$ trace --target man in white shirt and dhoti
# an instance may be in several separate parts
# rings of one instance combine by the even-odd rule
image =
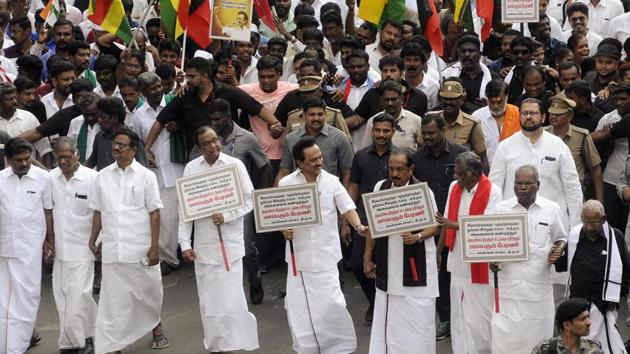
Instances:
[[[285,299],[285,307],[293,341],[293,350],[301,354],[311,353],[334,354],[353,353],[356,349],[356,336],[352,320],[346,308],[346,302],[339,283],[337,263],[342,259],[339,237],[337,211],[359,232],[363,233],[368,229],[361,224],[354,203],[337,177],[323,170],[322,152],[312,137],[304,137],[297,141],[292,149],[292,155],[298,166],[297,170],[281,179],[278,186],[288,186],[316,182],[320,197],[322,225],[318,226],[284,230],[282,232],[286,240],[293,241],[294,254],[298,275],[293,275],[290,264],[287,277],[287,293]],[[286,246],[286,262],[291,264],[290,246]]]
[[[90,193],[89,207],[94,210],[92,229],[89,245],[93,253],[102,260],[102,281],[95,330],[95,352],[99,354],[112,352],[117,353],[152,330],[153,336],[152,349],[166,348],[169,344],[162,330],[160,319],[163,293],[159,263],[159,231],[161,202],[159,198],[159,191],[156,175],[136,161],[134,157],[141,143],[137,135],[127,128],[121,128],[114,135],[112,145],[112,155],[116,162],[101,170],[97,176]],[[102,243],[95,244],[100,233]]]
[[[50,177],[47,172],[31,164],[31,154],[35,148],[23,138],[15,138],[8,141],[4,148],[7,161],[9,166],[0,172],[0,353],[23,354],[29,346],[35,323],[40,300],[42,254],[45,247],[48,258],[52,255],[52,205]]]
[[[475,154],[471,152],[463,152],[455,159],[454,176],[456,180],[450,184],[444,216],[437,214],[436,219],[442,227],[438,248],[438,255],[444,246],[448,247],[450,251],[447,261],[447,269],[451,274],[450,298],[451,302],[451,333],[452,349],[454,353],[481,354],[491,354],[491,333],[490,325],[493,306],[493,289],[489,282],[489,269],[487,263],[465,263],[461,261],[459,237],[461,237],[458,221],[459,217],[473,215],[483,215],[488,213],[489,209],[502,200],[500,188],[489,180],[483,173],[481,159]]]
[[[493,210],[493,214],[503,214],[526,213],[528,221],[527,231],[528,245],[528,260],[508,262],[492,265],[498,268],[500,312],[492,315],[492,353],[530,354],[533,348],[542,341],[553,336],[554,316],[554,302],[552,278],[552,264],[558,260],[566,243],[567,235],[564,230],[560,208],[557,203],[538,195],[540,181],[537,168],[532,165],[525,165],[516,170],[513,185],[516,196],[499,203]]]
[[[364,254],[364,269],[367,277],[375,279],[376,292],[374,314],[371,333],[369,352],[373,354],[383,354],[388,353],[407,354],[418,353],[420,347],[425,354],[436,354],[435,300],[439,294],[437,265],[435,261],[436,247],[433,237],[437,230],[436,226],[422,230],[374,239],[368,237]],[[410,150],[393,150],[389,156],[388,165],[390,179],[380,181],[374,186],[374,191],[393,189],[420,183],[412,174],[415,168],[413,154]],[[438,210],[433,193],[429,190],[428,202],[432,203],[433,210]]]
[[[238,209],[215,213],[208,217],[185,223],[180,217],[179,228],[179,241],[184,261],[195,262],[195,271],[204,335],[204,346],[207,351],[216,352],[239,350],[254,350],[259,347],[256,317],[248,311],[243,285],[243,264],[242,259],[245,255],[244,236],[244,216],[252,210],[251,194],[253,187],[245,166],[240,160],[222,153],[222,145],[216,132],[207,126],[201,126],[196,133],[196,145],[202,150],[202,155],[186,165],[183,176],[188,176],[235,164],[245,205]],[[220,239],[221,234],[225,247],[226,258],[224,261]],[[194,248],[191,247],[191,235],[194,223]]]
[[[58,347],[62,350],[83,350],[90,353],[93,345],[94,328],[97,310],[97,306],[92,296],[94,273],[94,256],[89,247],[93,211],[88,207],[90,189],[99,172],[83,166],[79,163],[80,155],[75,141],[68,137],[60,137],[55,145],[55,155],[59,167],[49,172],[52,188],[55,258],[53,270],[53,293],[59,316],[59,332]]]

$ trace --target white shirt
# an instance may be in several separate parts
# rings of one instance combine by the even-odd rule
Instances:
[[[481,124],[485,141],[487,157],[488,161],[492,162],[495,153],[499,143],[500,134],[496,119],[492,115],[487,105],[477,110],[470,115],[479,120]]]
[[[337,267],[337,263],[342,257],[339,238],[337,211],[342,214],[356,208],[354,203],[337,177],[322,170],[316,179],[317,188],[319,193],[322,224],[317,226],[299,228],[295,228],[293,240],[296,263],[299,271],[317,272],[328,271]],[[292,173],[282,178],[279,182],[279,186],[286,186],[303,184],[307,183],[304,175],[299,168]],[[286,262],[291,263],[291,256],[288,243],[285,248]]]
[[[99,84],[94,90],[93,92],[102,97],[105,97],[110,96],[120,98],[122,101],[122,96],[120,92],[120,89],[118,85],[116,85],[115,89],[111,95],[107,95],[103,90],[102,86]]]
[[[4,168],[0,173],[0,257],[35,257],[39,263],[42,253],[42,246],[45,238],[46,228],[44,209],[53,209],[51,194],[51,182],[47,172],[35,166],[31,166],[27,174],[20,178],[14,174],[11,167]]]
[[[402,235],[393,235],[388,237],[387,272],[387,294],[401,296],[428,297],[439,297],[438,276],[437,265],[435,261],[436,257],[436,245],[432,237],[422,241],[425,247],[425,252],[426,286],[414,286],[412,287],[403,285],[403,266],[408,266],[409,262],[403,259],[404,255],[404,244]],[[435,200],[433,192],[429,189],[430,197],[434,210],[438,210]],[[377,182],[374,188],[375,192],[380,190],[385,180]],[[392,189],[398,188],[392,184]]]
[[[630,12],[618,16],[611,20],[610,23],[608,35],[610,37],[615,38],[620,41],[623,45],[630,36]]]
[[[360,86],[351,85],[346,102],[349,107],[354,110],[359,104],[369,89],[370,90],[373,86],[373,82],[368,75],[366,79]],[[363,124],[362,126],[356,129],[351,132],[353,148],[355,152],[361,148],[364,137],[366,133],[366,124]],[[340,85],[340,89],[344,92],[349,79],[347,79]]]
[[[155,155],[157,168],[153,170],[157,177],[158,184],[160,188],[170,188],[175,187],[175,180],[183,175],[185,165],[171,162],[170,147],[170,133],[164,128],[156,139],[152,148]],[[164,97],[157,109],[153,109],[147,102],[137,109],[133,117],[133,129],[145,143],[150,131],[158,115],[166,105]]]
[[[62,106],[63,107],[59,107],[56,102],[54,96],[54,90],[41,98],[41,102],[45,105],[46,114],[47,120],[49,118],[60,110],[74,105],[72,98],[72,94],[68,95]]]
[[[610,26],[613,19],[625,13],[624,8],[620,0],[599,0],[597,6],[593,6],[590,0],[574,0],[577,2],[581,2],[587,5],[588,9],[588,24],[589,32],[593,32],[604,38],[609,37],[612,27]],[[592,50],[596,50],[595,46]]]
[[[97,122],[92,125],[88,124],[87,129],[87,143],[85,155],[86,159],[90,157],[92,153],[95,138],[97,134],[101,131],[100,124]],[[85,118],[81,115],[71,120],[67,135],[67,136],[71,138],[78,143],[78,137]]]
[[[366,46],[365,50],[369,57],[369,64],[371,68],[372,68],[380,74],[379,64],[380,60],[383,56],[388,55],[388,53],[384,54],[382,54],[378,47],[379,42],[378,38],[374,43],[367,46]]]
[[[101,212],[102,224],[101,236],[102,240],[102,262],[107,263],[139,263],[147,254],[151,244],[151,229],[149,213],[162,208],[163,206],[159,196],[159,190],[155,174],[135,160],[123,171],[115,162],[100,171],[90,191],[89,208]]]
[[[481,71],[483,75],[481,82],[480,88],[479,89],[478,98],[486,98],[486,87],[488,83],[492,80],[492,76],[490,71],[485,64],[480,61],[479,66],[480,64]],[[459,77],[462,71],[461,62],[456,62],[442,71],[442,77],[444,78],[455,77]]]
[[[462,262],[462,257],[460,247],[460,237],[462,237],[458,229],[457,231],[453,250],[449,250],[449,255],[447,261],[447,270],[452,273],[469,278],[471,277],[471,270],[470,263],[466,263]],[[475,193],[477,192],[478,184],[469,191],[465,188],[462,188],[462,190],[458,212],[458,218],[464,216],[469,216],[470,206]],[[484,215],[490,214],[493,207],[498,203],[502,201],[502,195],[500,187],[493,183],[492,183],[489,200]],[[448,217],[449,206],[451,202],[450,198],[452,190],[457,182],[458,181],[454,181],[450,184],[445,210],[445,216]]]
[[[6,73],[12,76],[11,79],[14,80],[17,76],[18,75],[17,68],[15,64],[12,60],[0,55],[0,64]]]
[[[60,169],[56,168],[49,172],[52,185],[53,214],[55,237],[55,258],[65,261],[93,260],[94,256],[88,246],[91,235],[93,212],[89,207],[89,192],[99,172],[80,165],[72,178],[67,180]]]
[[[250,65],[244,70],[242,70],[242,74],[240,80],[239,79],[240,84],[245,84],[258,83],[258,72],[256,67],[257,63],[258,60],[256,58],[252,57]]]
[[[439,102],[438,95],[440,85],[439,81],[433,78],[426,73],[424,73],[422,82],[417,86],[415,88],[423,92],[427,96],[428,104],[428,112],[439,106]]]
[[[398,148],[405,148],[415,150],[418,148],[418,140],[422,133],[421,132],[422,118],[419,116],[402,108],[400,115],[396,119],[396,128],[391,142]],[[361,149],[371,145],[373,142],[373,138],[371,133],[369,133],[364,135],[361,146]],[[373,125],[373,117],[368,119],[365,125],[366,132],[371,132]]]
[[[250,39],[250,28],[247,26],[242,28],[240,27],[224,27],[222,28],[223,34],[231,40],[238,41],[249,41]]]
[[[31,113],[27,111],[19,109],[16,109],[14,114],[8,121],[0,116],[0,130],[5,132],[12,137],[16,137],[23,133],[36,128],[40,124],[36,117]],[[43,138],[32,144],[41,157],[52,150],[48,138]]]
[[[562,212],[561,216],[564,226],[568,230],[573,226],[581,223],[580,214],[583,196],[581,186],[572,155],[568,147],[561,139],[550,133],[544,131],[538,141],[533,145],[522,131],[516,133],[500,142],[492,162],[489,178],[501,188],[505,199],[514,197],[514,185],[515,173],[520,166],[527,165],[532,165],[538,168],[540,183],[539,195],[558,203]]]
[[[230,263],[242,258],[245,254],[243,230],[243,217],[252,210],[252,190],[254,189],[244,164],[239,160],[221,152],[213,165],[208,164],[203,156],[198,157],[187,164],[184,171],[184,176],[194,175],[228,165],[236,165],[244,201],[244,207],[237,209],[223,212],[224,222],[221,226],[222,234],[228,259]],[[219,240],[217,227],[210,217],[194,220],[195,236],[194,248],[196,256],[196,262],[215,265],[223,265],[223,259]],[[179,243],[183,252],[191,248],[191,234],[194,222],[185,222],[180,217],[178,233]]]
[[[629,153],[628,142],[627,138],[622,138],[618,139],[614,139],[614,144],[612,153],[610,155],[603,173],[603,182],[616,186],[619,186],[619,178],[625,170],[626,159]],[[598,123],[596,130],[601,130],[606,126],[618,122],[621,118],[616,109],[615,110],[603,116]]]
[[[589,47],[589,56],[590,56],[594,55],[597,51],[599,44],[603,39],[601,36],[597,34],[590,30],[587,33],[586,37]],[[561,41],[565,42],[566,43],[571,35],[572,35],[572,31],[573,30],[563,31]],[[591,22],[589,19],[589,23]]]
[[[560,207],[554,202],[538,195],[535,201],[528,210],[519,204],[517,198],[513,197],[497,204],[493,210],[493,214],[528,213],[528,239],[529,257],[528,261],[503,262],[501,271],[499,275],[499,286],[501,293],[501,297],[518,300],[541,301],[553,295],[552,276],[552,266],[548,262],[548,256],[554,242],[561,240],[567,240],[567,235],[563,226]]]
[[[547,9],[546,13],[550,18],[554,18],[561,25],[562,25],[563,17],[563,5],[565,1],[566,0],[550,0]],[[569,22],[568,16],[565,22]]]

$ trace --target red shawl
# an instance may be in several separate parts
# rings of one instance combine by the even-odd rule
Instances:
[[[469,211],[469,215],[483,215],[489,201],[492,186],[492,182],[482,173],[475,195],[474,194]],[[452,221],[458,221],[458,214],[460,203],[462,188],[456,183],[453,188],[450,195],[450,202],[448,206],[448,219]],[[489,284],[488,269],[488,263],[471,263],[471,271],[472,283],[481,284]],[[455,243],[456,233],[456,229],[448,228],[446,232],[445,244],[452,253]]]

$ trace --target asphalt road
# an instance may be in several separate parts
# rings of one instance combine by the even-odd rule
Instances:
[[[123,353],[184,354],[206,353],[203,347],[203,334],[193,267],[189,265],[186,265],[163,278],[164,294],[162,321],[166,334],[171,344],[169,348],[157,351],[150,349],[151,336],[148,334],[126,349]],[[260,347],[255,353],[283,354],[293,353],[291,346],[291,337],[287,323],[283,300],[279,294],[285,288],[286,268],[276,267],[264,275],[263,282],[266,295],[263,304],[248,307],[257,317]],[[51,286],[51,276],[46,276],[42,286],[42,298],[39,311],[37,327],[43,340],[37,345],[26,353],[32,354],[47,354],[56,353],[59,324]],[[364,320],[367,303],[361,290],[352,273],[346,271],[344,292],[350,313],[354,321],[358,344],[357,353],[368,353],[370,327]],[[625,340],[630,337],[630,328],[624,324],[628,312],[626,303],[624,298],[620,316],[619,327]],[[446,339],[437,343],[437,354],[452,354],[450,340]]]

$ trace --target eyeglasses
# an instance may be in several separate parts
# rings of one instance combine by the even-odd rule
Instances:
[[[123,148],[130,147],[130,144],[114,141],[113,140],[112,145],[115,147],[121,147]]]
[[[523,117],[534,117],[540,115],[540,112],[528,111],[523,111],[519,113]]]
[[[56,158],[58,161],[69,160],[74,156],[72,155],[56,155]]]

